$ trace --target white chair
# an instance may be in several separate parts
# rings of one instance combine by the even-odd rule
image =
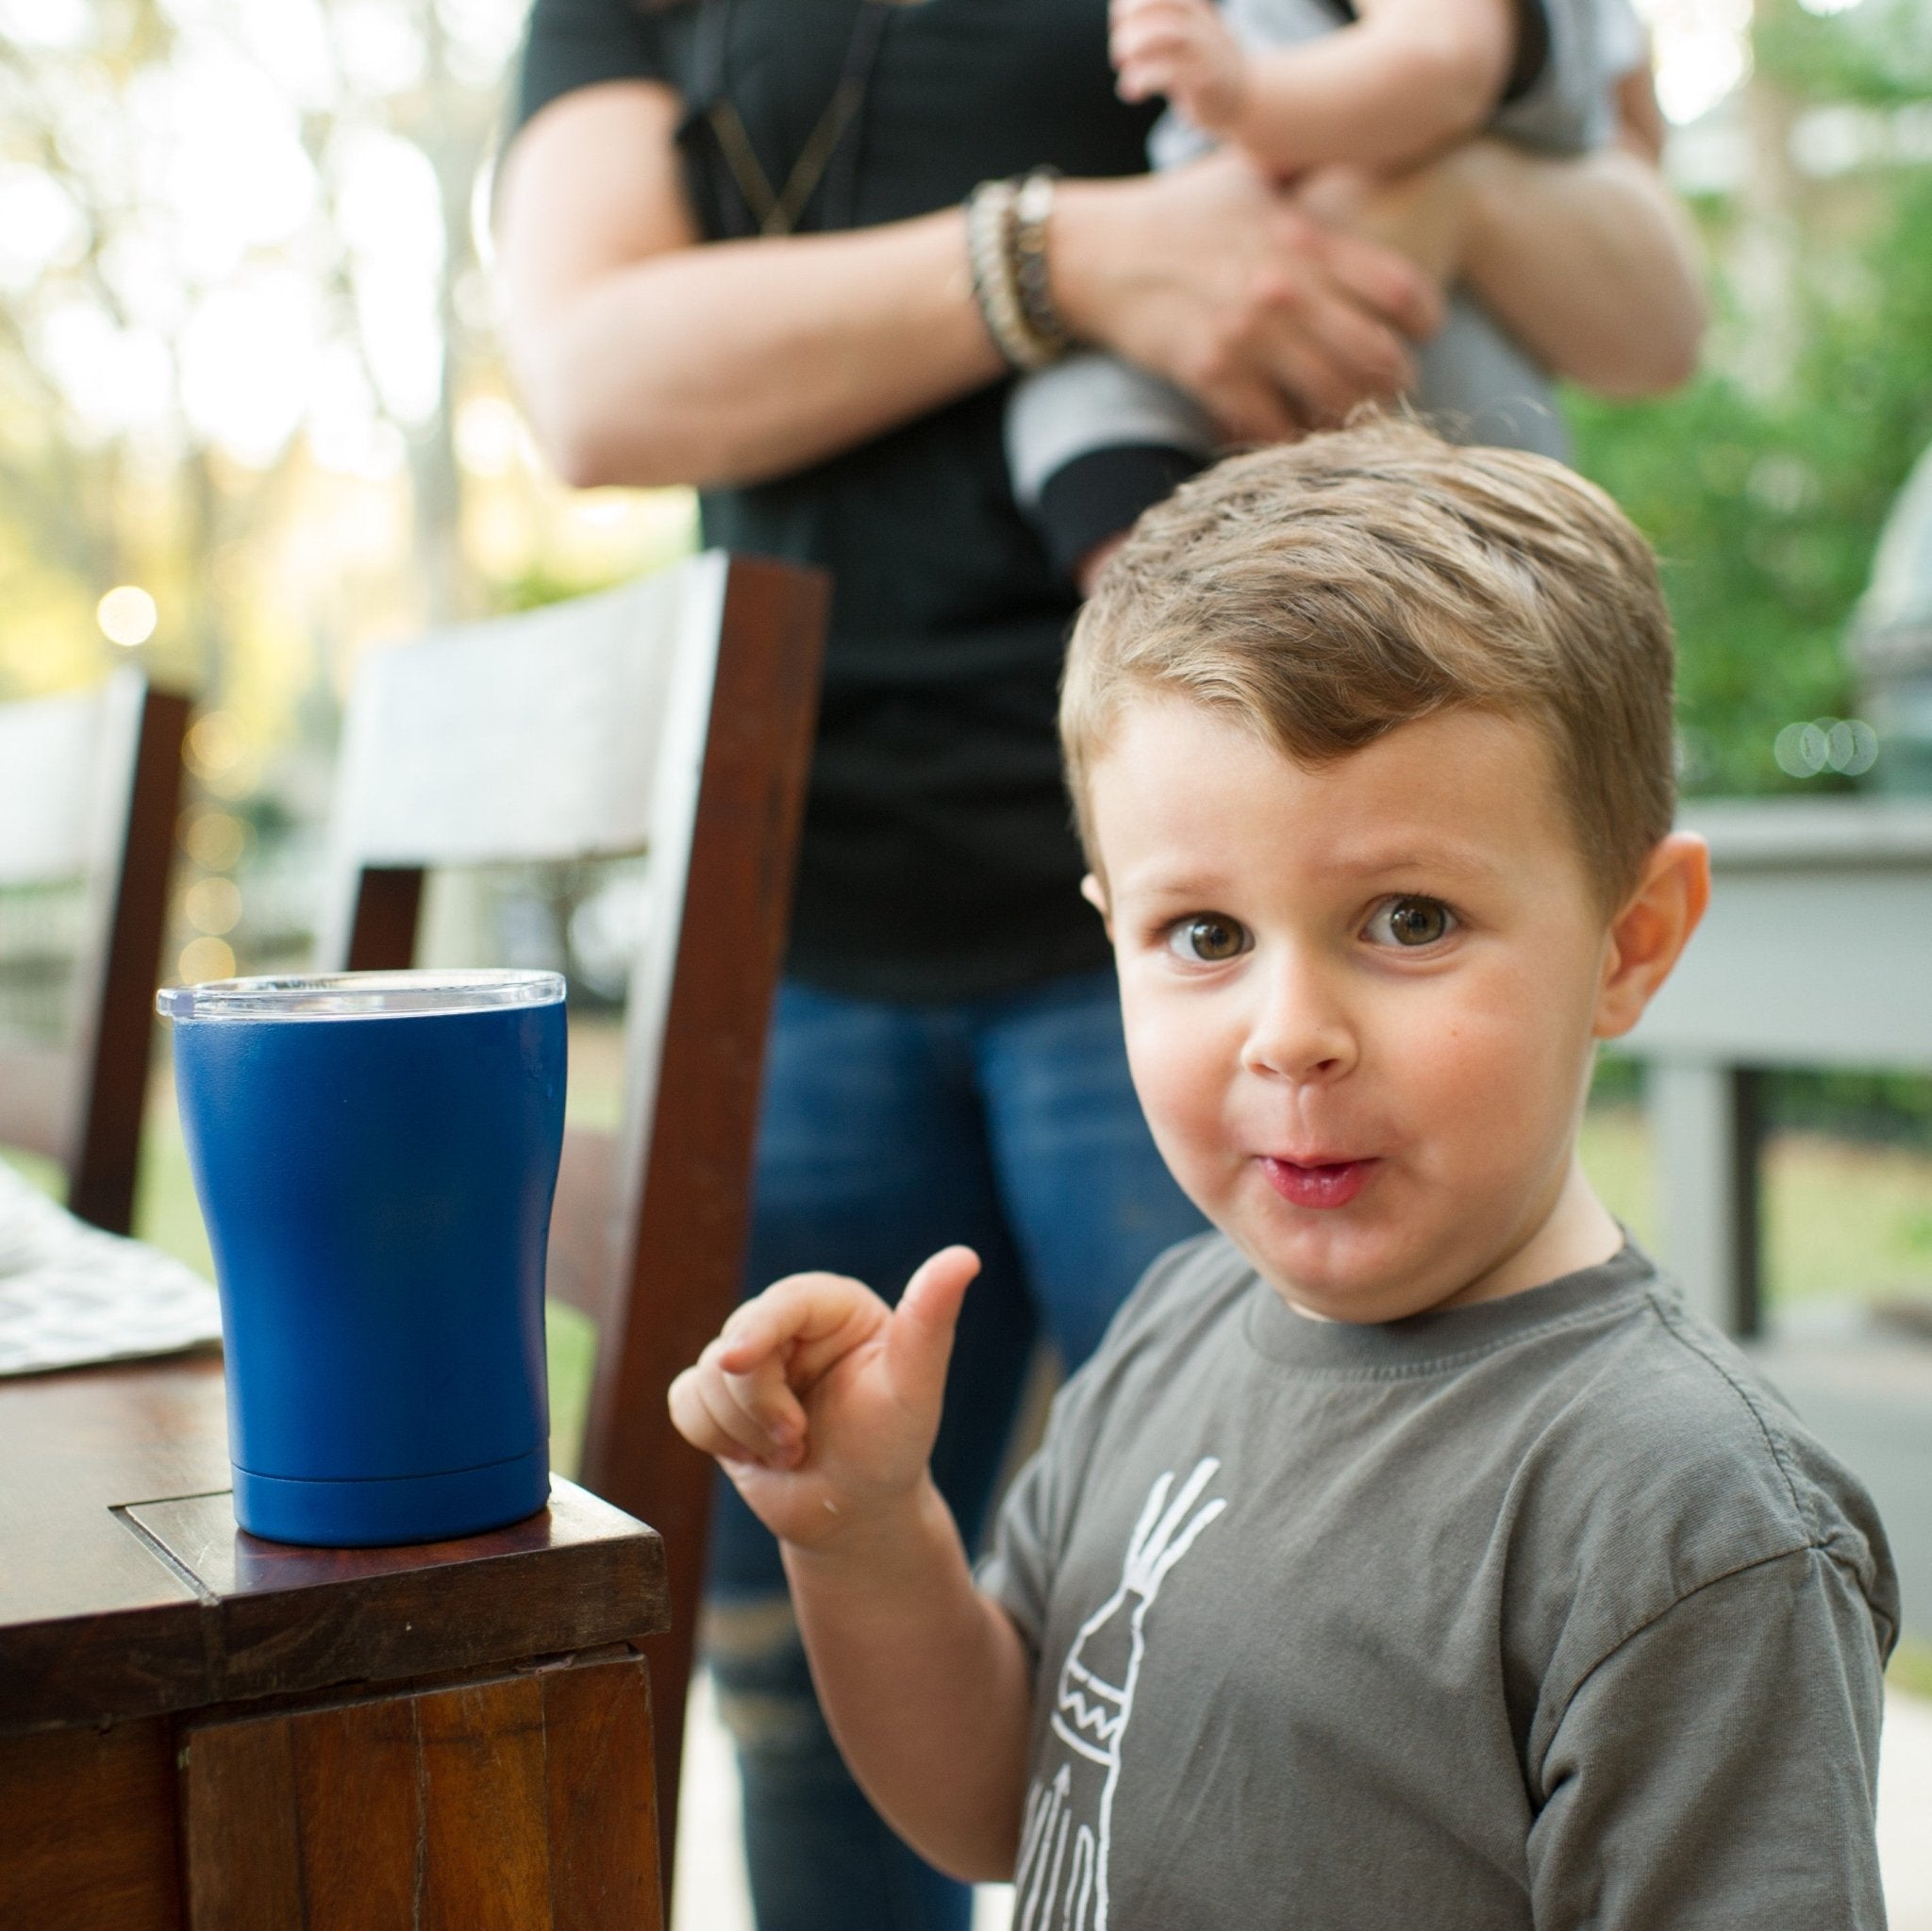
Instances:
[[[550,1290],[593,1318],[600,1340],[580,1479],[662,1533],[669,1561],[674,1626],[653,1647],[659,1816],[667,1872],[675,1838],[677,1774],[711,1492],[711,1468],[669,1427],[665,1392],[737,1303],[764,1039],[782,956],[815,712],[829,585],[821,574],[711,553],[611,592],[438,633],[365,658],[351,691],[332,830],[319,961],[325,970],[398,968],[412,961],[425,868],[647,854],[647,919],[628,983],[624,1119],[618,1136],[568,1135],[550,1245]]]
[[[154,1023],[153,1002],[164,925],[189,699],[156,689],[130,667],[91,691],[0,706],[0,888],[79,884],[85,891],[62,1040],[0,1040],[0,1140],[58,1161],[67,1174],[67,1205],[74,1214],[117,1234],[130,1227]]]

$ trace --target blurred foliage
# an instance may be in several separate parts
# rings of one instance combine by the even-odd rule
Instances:
[[[1901,157],[1932,153],[1932,13],[1918,0],[1868,0],[1853,13],[1820,17],[1787,0],[1759,0],[1752,36],[1756,67],[1747,102],[1784,149],[1772,167],[1757,154],[1748,192],[1702,200],[1695,208],[1713,263],[1714,321],[1704,370],[1682,392],[1657,401],[1624,405],[1574,394],[1566,399],[1583,470],[1613,493],[1657,547],[1679,640],[1684,787],[1692,793],[1786,793],[1849,789],[1844,778],[1790,779],[1772,753],[1777,730],[1796,719],[1856,715],[1860,698],[1842,642],[1888,510],[1916,458],[1932,440],[1932,164]],[[1765,1097],[1772,1129],[1922,1148],[1932,1140],[1932,1079],[1809,1068],[1772,1073]],[[1850,134],[1894,144],[1890,159],[1811,181],[1785,164],[1800,112],[1851,116]],[[1767,326],[1762,247],[1768,237],[1787,275],[1789,365],[1768,371],[1758,351]],[[1641,1077],[1633,1061],[1605,1055],[1593,1090],[1600,1105],[1636,1100]]]
[[[1802,98],[1827,103],[1854,102],[1876,106],[1907,105],[1932,97],[1932,14],[1920,0],[1864,0],[1856,22],[1838,14],[1814,12],[1790,0],[1756,0],[1752,31],[1754,67],[1757,75]]]
[[[1932,1147],[1932,1080],[1921,1074],[1826,1068],[1787,1068],[1767,1071],[1763,1100],[1770,1130],[1809,1132],[1878,1146]],[[1601,1107],[1636,1107],[1643,1098],[1642,1062],[1618,1052],[1600,1053],[1591,1090],[1591,1105]],[[1932,1196],[1928,1196],[1926,1221],[1932,1227]]]
[[[1680,643],[1680,715],[1685,736],[1685,785],[1690,791],[1744,793],[1794,790],[1772,757],[1774,734],[1791,720],[1855,713],[1857,700],[1841,643],[1846,623],[1864,586],[1886,511],[1915,458],[1932,439],[1932,169],[1901,170],[1874,191],[1878,205],[1846,243],[1803,247],[1796,353],[1789,381],[1767,393],[1719,359],[1678,395],[1637,406],[1572,398],[1581,468],[1616,496],[1658,548]],[[1735,286],[1720,281],[1718,338],[1742,333]],[[1707,227],[1721,240],[1729,211],[1706,210]]]
[[[1899,1641],[1887,1669],[1887,1680],[1894,1688],[1924,1698],[1932,1699],[1932,1642],[1904,1635]]]

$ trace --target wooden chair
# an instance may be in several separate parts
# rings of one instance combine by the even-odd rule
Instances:
[[[58,1044],[0,1039],[0,1140],[57,1160],[67,1173],[69,1208],[79,1217],[118,1234],[130,1228],[154,1021],[153,1012],[190,700],[154,688],[130,667],[91,691],[0,706],[0,888],[80,883],[85,894],[65,1038]]]
[[[319,957],[325,968],[389,969],[411,963],[425,867],[648,853],[646,933],[633,963],[626,1011],[624,1120],[618,1136],[568,1134],[551,1239],[549,1291],[591,1316],[600,1340],[580,1479],[662,1533],[669,1558],[672,1630],[653,1641],[659,1814],[669,1887],[685,1707],[705,1561],[712,1469],[670,1428],[665,1390],[735,1306],[740,1290],[762,1047],[780,964],[813,729],[828,587],[822,574],[712,553],[614,591],[435,635],[365,659],[349,700]]]

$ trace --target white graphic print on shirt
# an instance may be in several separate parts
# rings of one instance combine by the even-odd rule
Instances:
[[[1221,1465],[1216,1457],[1203,1457],[1170,1506],[1171,1470],[1155,1481],[1128,1545],[1118,1589],[1082,1625],[1061,1669],[1050,1727],[1066,1753],[1051,1774],[1043,1765],[1029,1787],[1015,1885],[1015,1931],[1108,1931],[1109,1833],[1124,1740],[1145,1652],[1144,1620],[1161,1584],[1201,1533],[1228,1505],[1218,1497],[1189,1513]]]

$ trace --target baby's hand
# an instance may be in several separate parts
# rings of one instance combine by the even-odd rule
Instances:
[[[980,1268],[973,1250],[956,1245],[932,1256],[914,1274],[895,1309],[857,1280],[824,1273],[799,1274],[781,1280],[738,1309],[693,1366],[676,1378],[668,1393],[672,1420],[688,1440],[718,1459],[759,1519],[780,1539],[804,1546],[823,1545],[846,1531],[861,1531],[869,1515],[918,1492],[937,1432],[954,1329],[966,1288]]]
[[[1133,102],[1162,94],[1202,131],[1224,136],[1234,132],[1242,111],[1245,84],[1245,55],[1211,0],[1111,0],[1110,57],[1118,74],[1117,91],[1124,100]]]

